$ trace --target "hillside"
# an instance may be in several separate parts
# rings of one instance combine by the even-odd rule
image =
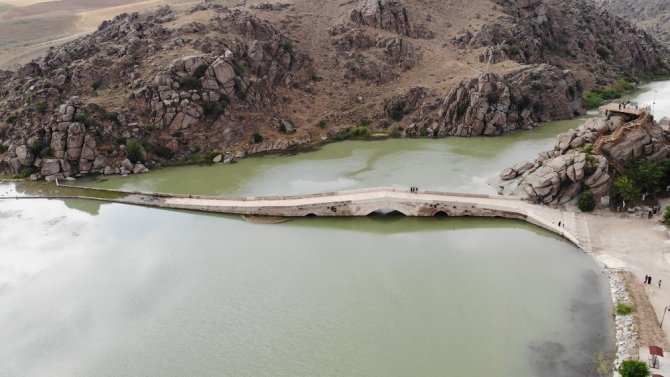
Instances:
[[[663,0],[596,0],[601,6],[611,12],[627,19],[644,29],[667,47],[670,47],[670,2]]]
[[[207,160],[220,153],[226,162],[248,154],[294,150],[326,141],[362,137],[374,132],[387,132],[397,137],[497,135],[511,130],[533,128],[543,121],[571,118],[584,112],[582,91],[597,83],[606,83],[624,74],[649,76],[666,70],[666,52],[649,35],[580,1],[546,1],[492,2],[488,0],[355,1],[295,0],[291,4],[239,1],[240,6],[226,7],[229,1],[207,1],[198,5],[162,6],[151,12],[123,14],[101,24],[95,32],[50,50],[43,57],[12,71],[0,73],[0,171],[51,178],[101,172],[109,174],[146,171],[145,166],[174,161],[193,162]]]

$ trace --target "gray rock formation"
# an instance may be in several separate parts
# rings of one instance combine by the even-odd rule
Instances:
[[[409,11],[405,5],[400,1],[384,0],[360,0],[357,9],[351,11],[350,20],[358,24],[392,31],[404,36],[429,39],[434,37],[434,34],[422,25],[414,25]]]
[[[572,72],[559,70],[555,67],[547,65],[539,65],[518,70],[502,77],[491,74],[485,74],[476,79],[462,82],[450,91],[444,102],[441,117],[441,133],[456,136],[498,135],[514,129],[529,129],[537,126],[539,122],[558,119],[570,119],[585,112],[582,101],[582,93]]]
[[[615,130],[625,126],[625,119],[618,117],[612,117],[608,119],[591,119],[575,130],[570,130],[558,136],[553,150],[544,152],[532,163],[525,162],[503,170],[500,175],[499,194],[520,196],[533,201],[549,204],[564,204],[579,195],[583,188],[589,188],[597,198],[608,195],[611,184],[611,177],[609,173],[609,163],[606,157],[592,153],[593,144],[600,138],[612,134]],[[621,140],[604,144],[603,153],[622,163],[632,157],[639,157],[659,162],[670,156],[670,145],[665,141],[669,134],[665,134],[658,123],[650,121],[641,126],[634,128],[624,133]]]

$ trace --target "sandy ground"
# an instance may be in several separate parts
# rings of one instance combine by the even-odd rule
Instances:
[[[659,324],[666,306],[670,306],[670,238],[667,227],[659,223],[658,215],[651,220],[625,214],[619,214],[602,211],[587,216],[593,254],[596,259],[611,268],[621,268],[631,271],[627,279],[628,287],[636,306],[641,346],[660,343],[667,349],[669,344],[670,320],[670,312],[663,324],[663,332],[660,331]],[[652,285],[643,284],[645,275],[652,275]],[[658,280],[664,282],[659,289]]]

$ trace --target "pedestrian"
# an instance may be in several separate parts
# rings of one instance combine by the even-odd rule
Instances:
[[[559,227],[561,227],[561,221],[559,221],[558,224]]]
[[[653,213],[652,211],[649,211],[648,215],[648,219],[652,219]]]
[[[646,274],[645,273],[644,282],[646,284],[648,279],[648,275]]]
[[[661,288],[662,280],[659,279],[658,286],[660,288]]]
[[[652,277],[650,275],[648,279],[648,284],[650,285],[652,281]]]

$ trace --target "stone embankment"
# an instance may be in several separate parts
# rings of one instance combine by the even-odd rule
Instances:
[[[617,370],[623,361],[636,357],[638,353],[638,349],[636,344],[638,339],[638,335],[633,316],[631,315],[620,315],[615,313],[616,343],[616,351],[614,361],[614,370]],[[625,272],[621,270],[608,270],[611,293],[614,306],[618,303],[633,303],[627,290],[624,275]]]

